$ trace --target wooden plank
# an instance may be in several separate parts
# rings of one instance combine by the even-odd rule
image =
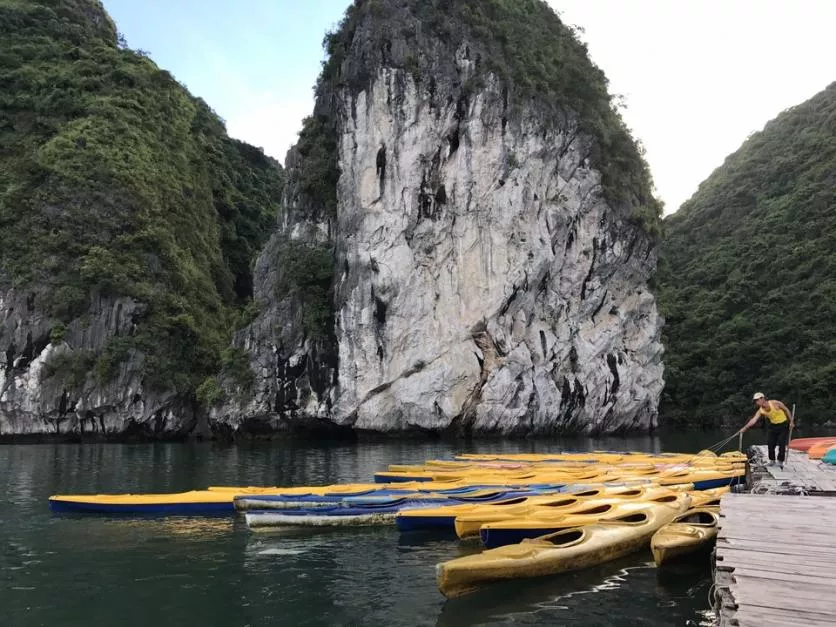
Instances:
[[[761,505],[735,504],[726,506],[721,500],[722,517],[727,518],[733,515],[741,516],[750,515],[761,515],[784,516],[788,515],[794,512],[820,512],[832,514],[835,510],[826,506],[832,501],[812,496],[807,498],[811,499],[812,503],[806,502],[784,503],[772,503]],[[788,496],[785,498],[792,498]]]
[[[752,568],[777,573],[783,573],[789,575],[796,573],[801,574],[807,574],[823,577],[832,576],[832,562],[814,562],[802,560],[777,559],[773,556],[768,554],[759,555],[749,551],[732,551],[718,556],[715,567],[735,571],[741,568]]]
[[[794,524],[786,524],[789,522],[779,519],[772,519],[761,522],[746,522],[739,520],[727,520],[718,524],[718,532],[728,532],[732,531],[737,533],[749,530],[752,537],[756,534],[778,536],[793,532],[800,533],[834,531],[834,521],[815,518],[809,515],[797,519]]]
[[[803,594],[802,590],[796,589],[791,592],[786,590],[782,593],[780,588],[776,586],[769,595],[764,590],[758,591],[736,586],[731,592],[738,606],[738,614],[740,605],[750,605],[773,609],[781,609],[801,614],[818,614],[833,617],[833,611],[831,607],[825,606],[815,606],[816,598],[810,594]]]
[[[742,494],[730,493],[722,497],[719,527],[715,551],[715,584],[725,587],[717,592],[720,603],[720,625],[806,627],[828,624],[836,625],[836,580],[833,576],[833,564],[836,559],[836,529],[833,524],[836,514],[836,500],[814,496]],[[796,469],[794,459],[779,476],[782,481],[812,487],[824,487],[832,482],[836,488],[836,472],[833,480],[814,465],[803,460]],[[775,489],[783,487],[776,482]]]
[[[836,555],[836,548],[830,546],[826,551],[817,545],[802,545],[789,542],[765,542],[755,539],[722,538],[717,540],[717,546],[722,547],[726,544],[731,547],[741,549],[747,549],[764,553],[769,553],[781,555],[804,555],[817,561],[833,562],[827,558]]]
[[[744,577],[748,580],[762,580],[761,585],[774,585],[775,582],[780,582],[782,586],[789,588],[796,584],[808,584],[812,586],[821,586],[833,589],[836,589],[836,580],[832,580],[821,576],[815,576],[803,573],[795,573],[791,574],[765,570],[748,568],[736,568],[733,574],[735,580]],[[832,598],[834,610],[836,608],[836,594]]]
[[[774,508],[779,512],[789,510],[805,509],[818,510],[827,510],[832,511],[836,510],[836,502],[811,496],[800,497],[792,495],[747,495],[725,494],[721,499],[722,510],[724,515],[741,510],[745,511],[767,513]]]
[[[813,547],[824,553],[836,550],[836,546],[828,546],[832,536],[833,527],[820,526],[818,527],[808,526],[790,529],[781,529],[775,530],[762,527],[747,527],[735,525],[724,528],[718,531],[718,538],[725,540],[747,540],[783,544],[787,543]]]
[[[830,617],[818,614],[803,614],[793,611],[770,608],[763,608],[756,606],[741,605],[736,616],[740,627],[762,627],[766,626],[785,627],[809,627],[813,625],[821,625],[830,623]]]
[[[827,562],[804,562],[800,560],[787,560],[775,559],[775,556],[767,554],[757,559],[753,557],[747,559],[745,555],[724,556],[716,561],[716,567],[729,571],[735,571],[741,568],[749,568],[788,575],[797,574],[810,574],[811,576],[824,577],[828,576],[828,570],[829,566],[832,574],[832,564]],[[748,550],[747,555],[752,554]]]
[[[795,596],[787,591],[781,595],[779,588],[772,589],[772,594],[766,596],[762,590],[759,594],[750,590],[743,589],[737,587],[731,591],[738,608],[738,614],[740,614],[740,605],[748,605],[777,610],[785,610],[800,614],[818,614],[826,616],[833,616],[831,608],[826,607],[814,609],[810,607],[816,600],[809,596]]]
[[[757,605],[741,605],[737,615],[740,625],[753,625],[756,619],[758,625],[768,624],[777,625],[803,625],[807,627],[811,625],[833,625],[831,618],[822,614],[807,614],[790,610],[784,610],[772,607],[761,607]]]
[[[746,577],[735,574],[734,590],[736,594],[740,592],[758,595],[764,594],[781,608],[787,601],[780,593],[776,598],[775,594],[781,590],[792,596],[794,600],[799,601],[807,600],[813,603],[804,607],[826,608],[830,611],[836,610],[836,604],[833,600],[833,594],[834,586],[822,583],[822,579],[815,583],[802,583],[794,580],[789,582],[755,577]]]

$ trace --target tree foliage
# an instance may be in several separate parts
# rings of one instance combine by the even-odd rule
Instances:
[[[729,416],[739,417],[752,411],[751,394],[757,390],[798,406],[801,417],[812,420],[833,418],[836,379],[836,248],[836,82],[810,100],[786,111],[753,136],[702,184],[695,195],[667,220],[659,275],[660,303],[667,322],[664,329],[666,382],[661,412],[679,422],[712,423]]]
[[[0,0],[0,266],[20,289],[31,289],[39,294],[39,306],[58,322],[67,324],[86,312],[92,294],[129,296],[147,305],[134,335],[98,355],[97,373],[107,376],[132,347],[144,352],[148,382],[190,393],[210,373],[220,368],[223,348],[228,344],[235,311],[245,306],[253,294],[251,262],[269,234],[278,208],[283,184],[281,167],[258,149],[227,137],[222,120],[201,100],[193,97],[167,72],[159,69],[149,58],[127,49],[97,0]]]

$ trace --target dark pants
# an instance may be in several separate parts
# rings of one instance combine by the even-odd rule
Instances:
[[[786,420],[784,423],[768,425],[768,454],[769,460],[774,462],[776,458],[775,453],[776,445],[778,448],[778,461],[783,463],[785,459],[786,449],[789,432],[789,424]]]

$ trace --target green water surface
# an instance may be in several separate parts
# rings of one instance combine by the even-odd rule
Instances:
[[[298,485],[366,481],[389,463],[419,463],[429,458],[448,458],[458,452],[556,452],[562,450],[696,451],[721,439],[725,433],[699,432],[635,438],[471,442],[454,444],[441,442],[321,443],[290,441],[238,444],[108,444],[0,445],[0,624],[9,627],[51,626],[181,626],[263,627],[277,625],[690,625],[709,624],[710,567],[707,560],[663,572],[655,569],[649,551],[604,566],[572,574],[493,585],[469,597],[445,602],[434,583],[434,564],[478,549],[463,546],[453,537],[422,533],[401,534],[393,527],[250,532],[240,517],[134,518],[89,515],[52,515],[46,497],[58,493],[155,492],[184,491],[214,485]],[[748,440],[758,441],[761,434],[747,434]]]

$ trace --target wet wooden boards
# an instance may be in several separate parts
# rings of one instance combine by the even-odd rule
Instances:
[[[836,498],[732,493],[722,496],[719,529],[715,553],[715,598],[721,626],[760,627],[782,627],[836,625]]]
[[[818,496],[836,496],[836,466],[824,463],[819,460],[811,460],[806,453],[792,450],[787,451],[787,458],[783,468],[768,465],[767,446],[751,446],[750,451],[750,464],[751,480],[756,491],[789,494],[806,494]]]

